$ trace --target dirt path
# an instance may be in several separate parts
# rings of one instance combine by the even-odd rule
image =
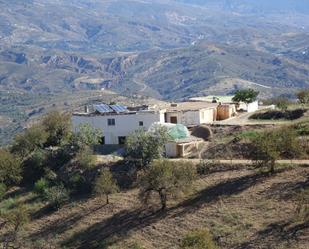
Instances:
[[[247,165],[254,164],[254,161],[250,160],[234,159],[232,160],[215,160],[215,162],[222,164],[239,165],[239,164],[243,165]],[[300,160],[296,159],[298,160],[277,160],[276,162],[279,164],[287,165],[291,164],[296,165],[309,165],[309,160]],[[97,155],[97,162],[101,163],[116,162],[123,160],[123,158],[121,157],[111,157],[99,155]],[[206,162],[213,162],[213,160],[203,159],[191,159],[178,158],[174,159],[167,159],[169,160],[177,162],[178,161],[187,161],[191,163],[196,164],[200,163],[201,161],[202,160]]]
[[[250,160],[241,160],[235,159],[233,160],[215,160],[215,162],[222,164],[239,165],[239,164],[246,165],[254,164],[254,161]],[[292,164],[293,165],[309,165],[309,160],[277,160],[276,163],[286,165]],[[169,160],[177,162],[178,161],[186,161],[190,162],[194,164],[197,164],[201,162],[201,159],[169,159]],[[213,162],[213,160],[202,159],[204,160],[202,161],[209,162]]]

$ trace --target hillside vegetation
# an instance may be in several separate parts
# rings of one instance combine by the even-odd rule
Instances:
[[[164,157],[163,147],[168,138],[168,132],[162,127],[158,127],[151,132],[139,131],[132,133],[128,138],[124,148],[125,154],[123,158],[98,160],[94,154],[94,146],[101,142],[102,131],[94,129],[88,124],[80,126],[78,132],[71,132],[70,115],[53,111],[43,117],[41,122],[15,136],[11,145],[0,150],[0,243],[5,248],[149,248],[240,249],[250,248],[295,249],[304,249],[308,247],[309,236],[308,221],[309,208],[308,197],[309,168],[305,160],[299,165],[299,159],[308,159],[309,151],[307,122],[281,127],[261,127],[254,129],[243,130],[236,126],[234,130],[225,130],[219,127],[214,133],[215,138],[211,143],[217,144],[220,140],[224,150],[214,149],[222,156],[214,155],[214,160],[171,160]],[[236,163],[241,158],[237,151],[245,154],[250,161]],[[212,158],[204,153],[211,153],[212,147],[200,152],[201,156]],[[290,164],[280,164],[279,159],[289,159]],[[216,161],[229,156],[230,163]]]

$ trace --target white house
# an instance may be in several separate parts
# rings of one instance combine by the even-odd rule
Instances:
[[[124,144],[127,136],[133,132],[140,129],[148,130],[151,125],[156,122],[159,123],[164,123],[165,121],[164,116],[165,110],[150,110],[130,111],[126,108],[122,106],[116,105],[97,105],[94,112],[73,113],[72,118],[73,129],[77,131],[80,124],[90,124],[93,128],[100,129],[103,133],[102,143],[107,144]]]
[[[176,103],[172,104],[167,108],[165,116],[165,120],[167,123],[182,124],[186,126],[194,126],[202,124],[209,124],[213,123],[216,119],[217,113],[217,109],[218,103],[196,102],[182,102],[180,103]]]

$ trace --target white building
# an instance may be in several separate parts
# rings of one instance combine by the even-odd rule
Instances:
[[[259,105],[257,100],[251,103],[237,102],[233,101],[233,97],[235,96],[208,96],[204,97],[197,97],[191,98],[188,100],[195,102],[195,101],[200,102],[214,103],[229,104],[235,104],[236,106],[237,111],[254,112],[258,110],[259,109]]]
[[[167,123],[182,124],[186,126],[194,126],[204,124],[209,124],[213,123],[216,119],[217,113],[217,109],[218,103],[196,102],[182,102],[180,103],[171,104],[167,109],[165,116],[165,120]]]
[[[114,106],[102,105],[100,106],[104,106],[103,111],[101,107],[101,111],[96,110],[95,112],[73,113],[72,120],[73,128],[76,132],[80,124],[90,124],[94,128],[101,130],[103,133],[102,143],[107,144],[124,144],[126,137],[135,131],[141,129],[148,130],[151,125],[156,122],[161,123],[165,122],[164,114],[166,110],[150,110],[134,111],[130,111],[122,107],[120,111],[116,111],[109,107],[113,107]]]

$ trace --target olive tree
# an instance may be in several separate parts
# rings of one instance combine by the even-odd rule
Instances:
[[[21,175],[22,173],[22,167],[21,160],[15,155],[4,149],[0,149],[0,183],[2,183],[8,186],[12,185],[17,184],[21,181],[22,177]]]
[[[45,116],[42,121],[42,124],[44,128],[48,135],[47,140],[47,145],[52,146],[58,146],[62,143],[68,140],[71,134],[71,118],[69,114],[58,112],[60,111],[52,111]]]
[[[104,169],[96,180],[94,189],[95,193],[96,194],[100,196],[105,196],[106,198],[106,204],[109,204],[109,195],[118,192],[119,189],[116,182],[113,178],[112,174],[109,169]]]
[[[287,158],[294,158],[300,156],[302,153],[302,148],[299,140],[296,133],[292,131],[288,128],[282,128],[275,130],[270,130],[259,133],[252,139],[252,144],[254,148],[252,155],[252,159],[256,161],[259,166],[265,166],[269,168],[270,173],[274,173],[276,160],[282,157]]]
[[[14,153],[19,155],[23,158],[27,157],[28,156],[33,152],[38,149],[40,149],[44,147],[44,145],[47,141],[48,135],[46,131],[40,126],[36,125],[29,128],[22,133],[15,136],[11,150]]]
[[[245,89],[241,90],[238,90],[236,91],[234,96],[232,100],[236,102],[243,102],[249,104],[247,103],[251,103],[255,101],[256,101],[257,97],[259,94],[259,92],[252,89]]]
[[[260,134],[252,139],[252,143],[255,149],[252,154],[252,159],[256,161],[257,165],[261,166],[265,166],[268,167],[270,172],[274,174],[276,160],[279,159],[280,155],[278,148],[276,133],[275,133],[271,131],[267,131],[267,132],[260,133]]]
[[[196,168],[192,164],[181,161],[174,163],[168,160],[157,160],[153,161],[149,168],[145,169],[141,174],[139,178],[140,194],[140,198],[144,203],[148,203],[153,194],[157,194],[160,200],[161,210],[165,210],[167,205],[168,198],[172,197],[176,197],[180,194],[184,193],[190,189],[194,180],[196,176]]]
[[[93,128],[90,124],[80,124],[77,130],[79,130],[73,134],[73,138],[74,142],[78,147],[89,146],[95,145],[100,143],[101,140],[103,135],[102,132],[98,129]]]
[[[136,159],[140,161],[142,167],[146,167],[155,159],[162,157],[164,150],[164,146],[167,141],[169,137],[168,133],[166,128],[158,126],[152,131],[148,132],[142,131],[144,130],[139,130],[133,133],[127,138],[126,143],[126,154],[128,158]]]

